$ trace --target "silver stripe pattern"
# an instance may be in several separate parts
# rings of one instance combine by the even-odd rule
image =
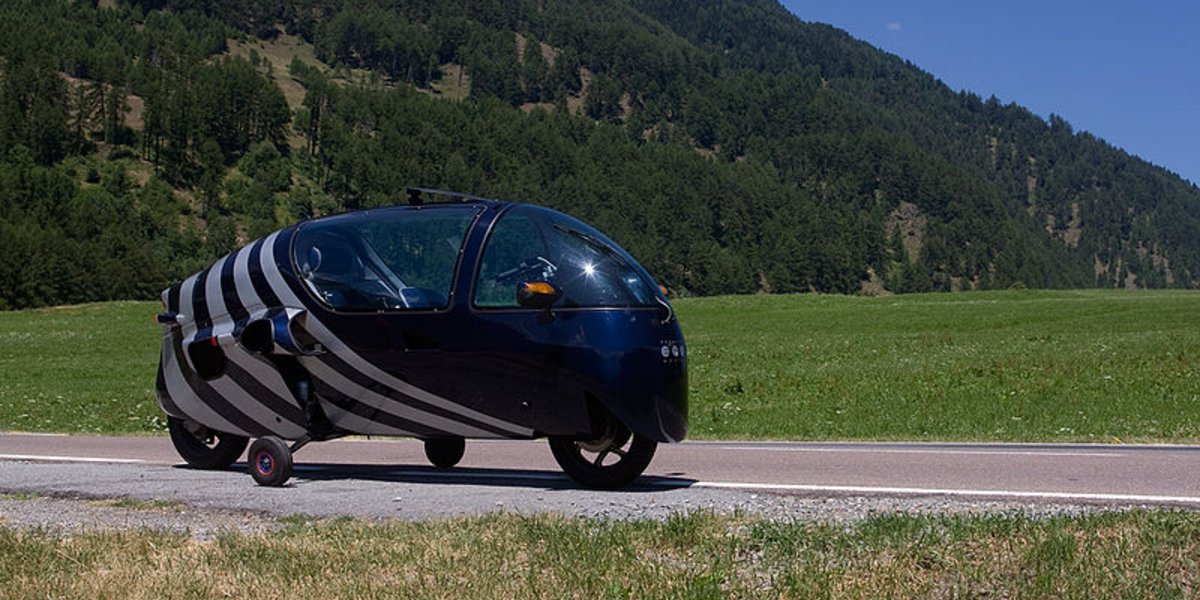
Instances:
[[[234,276],[235,286],[239,300],[250,316],[251,320],[261,318],[267,309],[257,294],[250,279],[249,262],[253,246],[261,242],[256,242],[242,249],[235,258],[234,269]]]
[[[300,362],[313,378],[369,408],[423,427],[461,437],[530,437],[533,430],[476,411],[398,379],[357,354],[313,315],[287,282],[275,261],[276,244],[281,237],[278,231],[217,261],[210,269],[203,285],[214,336],[229,358],[258,383],[291,404],[299,407],[282,376],[270,362],[240,347],[233,335],[241,326],[265,318],[270,310],[282,308],[290,319],[303,312],[305,329],[328,351],[364,377],[388,389],[388,395],[366,388],[314,356],[300,356]],[[262,432],[245,432],[223,417],[188,384],[178,360],[190,361],[189,356],[174,356],[169,333],[164,338],[163,356],[164,377],[171,400],[189,417],[213,429],[245,435]],[[305,434],[302,428],[278,414],[225,374],[206,382],[209,387],[265,431],[293,440]],[[338,427],[355,433],[389,435],[413,435],[408,431],[355,414],[322,399],[325,415]],[[182,282],[177,309],[184,347],[194,342],[198,329],[193,310],[198,273]],[[281,307],[268,307],[256,292],[249,262],[254,244],[260,244],[259,265],[264,281],[280,301]],[[236,297],[248,316],[246,323],[234,323],[225,303],[225,297]],[[222,289],[221,271],[227,261],[233,261],[233,290]],[[389,396],[395,394],[444,411],[448,416],[425,411]],[[471,422],[487,426],[502,433],[475,426]]]
[[[183,373],[170,339],[171,334],[167,332],[164,336],[164,342],[161,357],[165,382],[171,399],[181,411],[193,420],[218,431],[246,435],[250,433],[232,424],[219,414],[200,398],[187,382]]]
[[[388,374],[357,354],[327,328],[310,312],[306,317],[305,328],[327,350],[372,380],[406,396],[482,423],[491,425],[518,437],[532,436],[532,430],[478,412],[415,387]],[[272,289],[285,306],[304,306],[304,302],[290,288],[273,260],[267,260],[268,249],[273,249],[276,234],[272,234],[264,245],[263,258],[263,272]],[[416,410],[422,417],[413,420],[425,424],[442,417]],[[315,359],[302,357],[301,362],[309,371],[313,372]],[[495,434],[487,433],[483,437],[500,437]]]
[[[373,435],[413,436],[412,432],[386,425],[377,421],[373,421],[352,413],[343,410],[335,405],[325,405],[326,415],[332,422],[339,423],[342,428],[361,434]]]
[[[367,389],[354,383],[320,361],[313,359],[303,363],[312,376],[365,405],[403,419],[414,422],[448,433],[465,437],[498,437],[493,433],[437,415],[428,413],[406,405]]]

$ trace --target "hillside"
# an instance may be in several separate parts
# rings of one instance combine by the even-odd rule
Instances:
[[[952,91],[928,73],[825,25],[802,22],[771,0],[727,0],[703,3],[637,0],[598,4],[573,0],[473,1],[462,6],[412,1],[157,2],[12,2],[0,16],[0,240],[0,309],[153,295],[162,287],[250,238],[314,215],[399,202],[403,185],[438,187],[545,204],[590,220],[624,245],[676,294],[814,291],[847,293],[1033,287],[1200,287],[1200,188],[1052,117],[1048,122],[1020,107]]]

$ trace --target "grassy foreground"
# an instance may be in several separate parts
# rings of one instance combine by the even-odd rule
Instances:
[[[66,538],[0,527],[0,587],[8,598],[258,598],[463,597],[486,598],[535,597],[619,598],[828,597],[848,598],[943,597],[1157,598],[1194,596],[1200,584],[1200,515],[1180,512],[1152,512],[1034,520],[1018,517],[878,517],[852,527],[806,523],[783,524],[699,514],[655,522],[595,521],[501,515],[425,523],[291,520],[282,531],[263,535],[225,534],[208,543],[180,535],[142,530],[81,534]]]
[[[1034,291],[915,295],[878,298],[810,295],[724,297],[680,300],[676,303],[688,344],[693,438],[978,440],[1052,441],[1200,441],[1200,293],[1184,291],[1089,291]],[[0,430],[124,433],[155,432],[164,426],[152,396],[160,333],[149,318],[160,309],[157,303],[112,303],[19,312],[0,312]]]

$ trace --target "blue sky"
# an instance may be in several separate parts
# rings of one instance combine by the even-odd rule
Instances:
[[[1200,184],[1200,0],[1087,1],[1065,0],[982,2],[967,0],[783,0],[784,6],[804,20],[829,23],[877,47],[907,59],[956,90],[966,89],[986,98],[993,94],[1004,103],[1015,102],[1046,118],[1051,112],[1064,117],[1077,131],[1086,130],[1116,146]]]

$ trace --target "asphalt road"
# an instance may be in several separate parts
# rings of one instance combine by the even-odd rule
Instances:
[[[464,461],[456,469],[441,471],[428,467],[420,442],[409,440],[343,440],[311,444],[296,454],[296,475],[288,489],[258,488],[239,464],[226,471],[204,472],[183,468],[167,437],[108,437],[0,434],[0,491],[107,497],[124,496],[177,500],[201,506],[228,507],[277,514],[392,516],[423,518],[506,510],[523,512],[556,511],[570,514],[639,516],[697,507],[753,509],[788,498],[808,501],[853,498],[923,499],[941,502],[1200,507],[1200,447],[1120,445],[697,442],[661,446],[647,473],[634,487],[618,492],[582,491],[562,474],[542,442],[469,441]]]

